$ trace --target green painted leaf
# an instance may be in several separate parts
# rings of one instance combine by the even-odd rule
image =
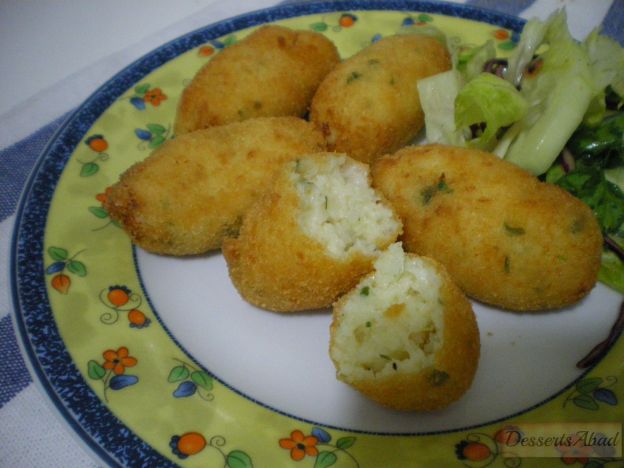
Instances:
[[[166,132],[166,128],[163,125],[150,123],[146,125],[146,127],[152,134],[157,135],[161,135]]]
[[[589,410],[598,410],[599,407],[595,400],[589,395],[584,394],[576,397],[572,400],[575,405],[581,408]]]
[[[238,450],[233,450],[227,455],[226,460],[226,467],[231,468],[253,468],[253,464],[251,458],[244,451]]]
[[[355,443],[356,439],[355,437],[345,437],[338,439],[336,442],[336,446],[341,449],[345,450],[349,448]]]
[[[498,48],[502,50],[511,50],[515,48],[517,44],[514,42],[510,40],[503,42],[498,44]]]
[[[107,212],[104,208],[100,207],[93,206],[88,208],[88,209],[92,214],[101,219],[107,218],[108,217],[108,213]]]
[[[97,173],[99,170],[99,166],[97,163],[91,162],[83,165],[80,172],[80,176],[84,177],[88,177],[93,175]]]
[[[154,136],[156,137],[152,138],[148,146],[151,149],[157,148],[159,146],[165,141],[165,138],[161,136]]]
[[[584,466],[583,464],[583,468],[602,468],[605,466],[602,462],[595,460],[592,460],[588,461]]]
[[[167,380],[171,383],[181,381],[187,379],[189,375],[189,371],[184,365],[180,365],[171,369]]]
[[[145,84],[141,84],[135,87],[134,90],[136,94],[142,97],[144,95],[145,95],[150,88],[150,84],[148,83],[143,83]]]
[[[589,378],[583,379],[576,384],[576,389],[579,393],[584,394],[588,394],[593,392],[597,388],[598,388],[603,381],[603,379],[599,377],[595,377],[593,378]]]
[[[96,380],[100,380],[105,376],[106,372],[105,370],[100,364],[93,360],[88,361],[88,374],[90,378]]]
[[[63,248],[55,247],[52,247],[48,248],[48,253],[54,261],[62,261],[67,259],[68,255],[69,255],[67,250]]]
[[[337,460],[337,456],[332,452],[324,451],[319,453],[314,464],[314,468],[326,468],[335,464]]]
[[[320,32],[326,31],[328,28],[328,27],[327,23],[323,22],[318,22],[311,24],[310,27],[313,31]]]
[[[229,36],[223,40],[224,47],[227,47],[232,45],[236,43],[237,41],[236,37],[232,35],[230,36]]]
[[[87,271],[86,266],[82,262],[74,260],[73,260],[69,262],[67,266],[69,271],[81,277],[83,277],[87,275]]]
[[[210,375],[203,371],[194,371],[191,375],[191,380],[197,385],[202,388],[206,390],[212,390],[213,386],[213,380]]]
[[[432,22],[433,20],[434,19],[430,16],[426,14],[420,14],[418,17],[418,21],[421,22]]]

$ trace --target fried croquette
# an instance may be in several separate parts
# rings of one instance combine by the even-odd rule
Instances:
[[[224,240],[223,251],[233,283],[245,300],[261,308],[281,312],[293,312],[328,307],[372,268],[372,262],[382,250],[395,241],[401,230],[401,223],[388,205],[370,186],[369,167],[342,154],[321,153],[302,157],[285,165],[272,190],[266,193],[246,214],[238,238]]]
[[[255,119],[188,133],[166,142],[143,161],[129,168],[112,187],[104,205],[112,220],[119,221],[135,244],[154,253],[176,255],[192,255],[220,248],[223,238],[237,233],[244,212],[269,186],[274,175],[282,164],[302,154],[324,150],[324,140],[312,124],[296,117],[276,117]]]
[[[237,44],[227,47],[206,64],[196,75],[184,91],[179,103],[174,128],[177,135],[200,129],[262,116],[303,116],[307,112],[313,95],[322,79],[339,61],[339,55],[333,43],[322,34],[310,31],[295,31],[279,26],[272,25],[261,27]]]
[[[406,148],[378,160],[373,169],[374,184],[391,202],[404,223],[403,243],[407,251],[435,258],[442,263],[466,294],[480,301],[510,310],[529,311],[559,308],[573,304],[589,293],[596,283],[603,241],[597,221],[588,206],[559,187],[543,182],[517,166],[482,151],[437,145]]]
[[[333,319],[330,329],[330,356],[336,368],[338,378],[380,404],[395,409],[425,411],[440,409],[459,399],[471,385],[478,365],[480,350],[480,339],[476,319],[469,301],[451,279],[443,266],[433,259],[404,253],[400,243],[395,243],[375,261],[374,270],[363,278],[354,289],[338,300],[333,309]]]
[[[444,45],[434,38],[420,35],[402,35],[383,38],[335,67],[322,82],[312,100],[310,119],[323,131],[329,142],[329,149],[346,153],[355,159],[369,163],[379,156],[394,151],[407,144],[417,135],[424,125],[424,117],[416,85],[419,79],[448,70],[451,65],[450,57]]]

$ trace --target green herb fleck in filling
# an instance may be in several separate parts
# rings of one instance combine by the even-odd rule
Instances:
[[[422,203],[424,206],[428,205],[433,197],[438,193],[452,193],[453,191],[447,183],[444,172],[442,173],[437,183],[434,184],[423,189],[420,194]]]
[[[439,386],[443,385],[449,378],[449,374],[444,371],[442,371],[434,369],[429,378],[431,385],[436,387]]]
[[[506,221],[504,224],[504,228],[507,235],[512,236],[517,236],[524,235],[525,233],[525,229],[521,227],[517,227],[509,225]]]
[[[358,79],[361,78],[362,74],[356,71],[353,71],[347,78],[346,83],[349,84]]]

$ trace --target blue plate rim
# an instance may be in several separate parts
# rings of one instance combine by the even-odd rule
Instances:
[[[110,466],[123,466],[137,461],[160,466],[176,465],[136,435],[116,417],[91,389],[69,356],[56,325],[48,299],[45,279],[43,241],[49,206],[61,175],[73,151],[98,118],[128,89],[144,77],[169,61],[197,46],[239,30],[282,19],[312,14],[340,11],[377,10],[384,11],[413,11],[438,14],[489,23],[519,32],[525,22],[520,18],[470,5],[426,0],[370,1],[363,0],[329,1],[284,4],[235,16],[191,31],[154,49],[121,70],[95,91],[67,118],[54,134],[37,160],[26,182],[16,210],[16,219],[11,241],[10,260],[10,285],[14,319],[21,348],[29,364],[28,369],[65,421],[90,449]],[[409,434],[372,434],[393,436],[426,435],[463,431],[473,426],[449,431]],[[49,354],[53,351],[58,353],[51,364]],[[270,408],[295,419],[302,419]]]

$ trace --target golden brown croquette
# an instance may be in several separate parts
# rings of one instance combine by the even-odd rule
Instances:
[[[588,206],[559,187],[539,181],[536,177],[514,165],[482,151],[437,145],[406,148],[378,160],[373,169],[374,184],[391,202],[404,223],[403,241],[407,251],[433,257],[445,265],[450,274],[467,295],[484,302],[507,309],[525,311],[559,308],[575,303],[590,292],[597,279],[602,248],[602,237],[597,221]]]
[[[223,252],[228,265],[230,277],[243,298],[256,306],[273,311],[290,312],[328,307],[342,294],[348,290],[368,271],[379,252],[395,240],[401,231],[401,224],[389,206],[370,186],[369,166],[342,155],[321,153],[302,157],[285,165],[273,188],[250,209],[244,219],[238,238],[224,240]]]
[[[174,129],[177,135],[203,128],[264,116],[304,116],[318,85],[325,76],[339,61],[339,55],[333,43],[322,34],[310,31],[295,31],[279,26],[271,25],[259,28],[239,43],[226,48],[206,64],[196,75],[184,91],[179,103]]]
[[[326,134],[330,150],[347,153],[355,159],[369,163],[379,156],[396,150],[410,142],[423,128],[424,118],[416,85],[419,79],[448,70],[451,65],[449,55],[444,45],[434,38],[420,35],[401,35],[383,38],[335,67],[321,83],[312,101],[310,119]]]
[[[310,123],[294,117],[256,118],[255,119],[188,133],[166,142],[147,158],[128,169],[110,191],[105,206],[112,219],[119,221],[134,243],[153,253],[176,255],[192,255],[220,248],[223,237],[237,234],[244,212],[268,187],[282,163],[295,159],[301,154],[324,150],[323,138]]]
[[[480,351],[480,339],[476,319],[468,300],[452,280],[442,265],[432,259],[404,253],[399,243],[395,243],[375,261],[375,269],[361,280],[356,287],[335,304],[330,332],[330,355],[337,371],[337,377],[380,404],[396,409],[426,411],[441,409],[460,398],[471,385],[477,368]]]

